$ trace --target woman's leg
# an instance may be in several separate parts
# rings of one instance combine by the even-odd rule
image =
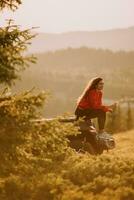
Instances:
[[[81,109],[77,108],[75,112],[75,114],[77,117],[81,117],[86,116],[84,117],[89,117],[90,119],[98,117],[96,118],[98,119],[99,131],[102,132],[104,130],[106,118],[106,112],[102,111],[104,110],[98,109]]]
[[[106,118],[106,112],[102,111],[104,110],[99,110],[97,120],[98,118],[99,132],[103,132],[105,126]]]

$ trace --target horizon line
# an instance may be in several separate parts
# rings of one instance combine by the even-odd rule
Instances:
[[[72,30],[57,32],[50,32],[40,31],[35,33],[39,33],[52,34],[63,34],[67,33],[82,32],[93,32],[91,33],[96,32],[101,32],[114,31],[118,30],[129,29],[134,28],[134,25],[130,25],[132,26],[122,27],[118,27],[106,29],[102,29],[90,30]],[[37,28],[41,28],[39,27],[34,27]]]

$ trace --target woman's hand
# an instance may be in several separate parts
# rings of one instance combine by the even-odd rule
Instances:
[[[111,105],[107,107],[109,107],[109,112],[113,112],[114,109],[116,109],[118,103],[116,102]]]
[[[113,103],[113,104],[109,106],[109,108],[114,109],[117,107],[117,102]]]
[[[113,109],[109,108],[108,111],[109,112],[113,112]]]

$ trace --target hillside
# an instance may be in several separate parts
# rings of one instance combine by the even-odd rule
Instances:
[[[95,31],[91,32],[85,31],[67,32],[63,33],[54,33],[56,34],[48,33],[39,33],[37,37],[36,38],[32,40],[32,44],[30,48],[29,47],[29,52],[39,52],[54,51],[60,49],[64,49],[70,47],[74,48],[78,48],[84,46],[90,48],[98,48],[109,49],[114,51],[123,50],[127,51],[134,50],[134,39],[133,41],[134,35],[134,27],[129,27],[131,28],[121,29],[116,29],[104,31]]]
[[[46,114],[48,117],[55,116],[64,112],[69,111],[73,112],[75,105],[76,99],[80,94],[89,80],[91,78],[95,76],[102,76],[105,81],[104,94],[104,98],[109,99],[119,99],[123,96],[133,96],[134,92],[134,86],[133,88],[134,80],[133,81],[134,73],[134,52],[124,52],[126,51],[113,52],[108,50],[96,49],[91,49],[84,47],[76,49],[69,48],[64,50],[60,50],[53,52],[39,54],[35,54],[37,57],[37,65],[31,65],[22,75],[22,81],[17,82],[15,90],[30,89],[34,86],[39,89],[48,89],[52,93],[53,97],[49,102],[48,106],[46,110]],[[127,84],[127,90],[125,89]]]
[[[66,136],[72,134],[78,134],[78,130],[70,123],[61,123],[57,120],[44,122],[39,124],[31,123],[31,119],[37,115],[37,106],[41,106],[42,101],[41,96],[35,98],[27,93],[9,98],[0,104],[0,112],[2,116],[0,123],[1,132],[0,137],[0,151],[1,155],[0,176],[0,199],[3,200],[60,200],[127,200],[134,200],[134,136],[134,130],[118,133],[113,135],[116,141],[116,148],[97,156],[86,153],[79,153],[69,147],[67,141]]]

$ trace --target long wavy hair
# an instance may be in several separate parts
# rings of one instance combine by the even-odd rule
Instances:
[[[100,77],[97,77],[93,78],[89,81],[81,95],[78,97],[77,102],[77,106],[82,99],[87,97],[89,91],[93,89],[95,89],[99,82],[103,80],[104,79]]]

